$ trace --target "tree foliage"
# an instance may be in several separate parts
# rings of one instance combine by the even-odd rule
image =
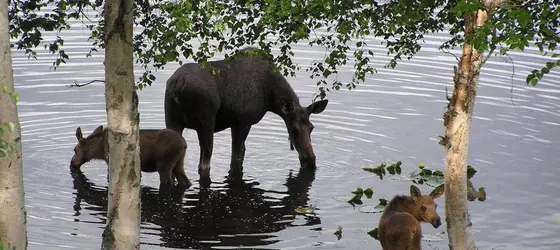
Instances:
[[[259,47],[264,55],[272,55],[273,49],[279,49],[274,58],[277,69],[288,75],[293,75],[300,67],[292,61],[295,55],[290,46],[295,43],[304,43],[325,49],[323,60],[314,61],[307,70],[312,78],[316,79],[321,99],[330,89],[353,88],[376,70],[371,63],[375,54],[365,40],[369,37],[382,37],[390,59],[386,66],[393,68],[403,59],[411,59],[421,48],[425,34],[449,31],[449,39],[441,44],[440,50],[449,50],[467,42],[471,43],[478,49],[494,51],[497,47],[502,55],[511,50],[522,50],[534,44],[543,54],[551,53],[551,59],[542,69],[533,71],[527,78],[527,83],[535,84],[551,69],[560,65],[555,52],[558,42],[559,10],[557,2],[550,0],[512,0],[492,11],[488,22],[470,37],[464,37],[464,12],[485,8],[481,2],[476,0],[397,1],[345,0],[326,1],[320,0],[280,0],[186,1],[136,0],[134,51],[137,62],[145,71],[139,78],[140,88],[155,82],[154,71],[164,68],[168,63],[185,61],[191,59],[205,65],[208,59],[218,53],[226,53],[227,59],[241,47],[252,45]],[[92,52],[104,47],[101,38],[103,24],[99,17],[103,1],[75,0],[70,1],[50,0],[13,0],[10,6],[10,23],[11,37],[17,39],[15,46],[32,57],[36,56],[35,48],[41,45],[58,56],[52,65],[56,67],[69,59],[63,48],[65,38],[58,36],[53,41],[44,41],[42,35],[43,31],[63,31],[71,28],[70,20],[82,20],[91,31]],[[336,76],[342,65],[353,65],[355,70],[352,80],[343,83]]]

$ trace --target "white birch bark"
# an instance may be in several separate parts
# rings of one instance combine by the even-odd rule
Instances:
[[[12,96],[14,92],[14,87],[10,46],[8,19],[8,1],[0,1],[0,55],[2,55],[0,69],[0,124],[3,128],[3,135],[0,135],[0,142],[2,145],[3,156],[0,156],[0,248],[5,247],[18,250],[27,249],[26,218],[26,214],[24,198],[23,173],[22,150],[20,142],[15,142],[16,138],[21,138],[21,133],[17,111],[16,102]],[[9,123],[13,127],[13,131],[6,126],[4,126]],[[14,154],[7,154],[8,150]]]
[[[107,224],[103,234],[102,249],[140,249],[140,179],[139,132],[138,96],[136,96],[133,69],[133,54],[132,41],[133,15],[134,9],[132,0],[107,0],[105,4],[104,12],[105,30],[105,90],[108,125],[109,159],[109,190]]]
[[[477,89],[480,70],[483,59],[483,51],[479,51],[469,44],[464,44],[463,53],[454,77],[454,91],[448,110],[444,116],[444,123],[446,127],[445,146],[445,207],[449,246],[450,250],[466,250],[477,249],[472,233],[472,226],[468,210],[467,189],[467,159],[470,128]],[[476,28],[482,26],[489,16],[483,9],[478,11],[465,14],[465,31],[466,35],[472,34]],[[485,0],[484,3],[491,9],[499,5],[502,0]]]

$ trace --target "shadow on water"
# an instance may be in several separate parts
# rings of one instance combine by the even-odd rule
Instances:
[[[287,177],[285,184],[287,191],[274,191],[261,189],[258,182],[232,177],[226,177],[222,183],[213,183],[220,188],[197,188],[198,192],[185,192],[185,189],[175,188],[168,194],[162,194],[156,189],[149,187],[142,187],[141,191],[142,209],[142,226],[141,234],[147,234],[145,224],[150,223],[160,227],[149,226],[149,234],[159,235],[161,242],[159,246],[177,248],[243,247],[264,246],[278,242],[273,233],[278,232],[288,227],[321,225],[321,219],[316,216],[305,216],[306,222],[302,225],[295,225],[294,220],[298,214],[295,208],[307,206],[308,198],[308,192],[315,178],[315,171],[301,168],[295,176],[291,170]],[[107,187],[97,186],[84,175],[82,171],[73,169],[71,173],[74,187],[76,191],[74,204],[75,216],[80,216],[82,209],[94,211],[95,215],[101,219],[100,224],[106,222],[107,200]],[[141,242],[152,246],[153,243]],[[91,206],[83,206],[84,202]]]

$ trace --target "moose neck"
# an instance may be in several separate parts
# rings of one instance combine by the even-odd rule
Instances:
[[[299,99],[290,85],[286,80],[283,75],[279,72],[275,72],[268,76],[270,81],[268,85],[270,89],[269,90],[269,111],[270,111],[280,116],[286,122],[287,116],[283,110],[284,106],[286,102],[291,102],[296,107],[300,107]]]
[[[415,218],[416,216],[414,210],[414,204],[411,197],[410,196],[398,195],[393,198],[387,206],[386,211],[395,212],[406,212],[412,214]]]
[[[91,135],[87,138],[86,137],[85,145],[87,149],[86,153],[88,160],[95,159],[97,159],[106,160],[107,152],[106,148],[108,147],[106,137],[107,139],[107,131],[106,129],[102,131]]]

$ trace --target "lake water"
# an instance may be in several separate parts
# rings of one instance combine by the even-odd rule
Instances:
[[[194,185],[169,203],[158,200],[158,177],[156,173],[143,173],[141,248],[146,249],[180,248],[381,249],[379,242],[368,235],[368,231],[377,227],[380,213],[369,213],[379,198],[391,199],[394,194],[407,194],[411,182],[405,178],[420,162],[433,169],[443,170],[443,149],[437,142],[444,129],[441,118],[446,105],[445,88],[452,89],[452,67],[457,63],[454,57],[437,51],[436,46],[444,40],[444,36],[427,36],[424,50],[411,61],[402,62],[395,70],[382,69],[387,58],[378,40],[369,42],[376,53],[374,64],[379,71],[355,90],[328,93],[329,104],[325,112],[311,117],[316,128],[312,136],[318,168],[315,172],[300,170],[296,151],[290,151],[285,125],[277,115],[269,114],[253,128],[248,138],[243,181],[231,181],[226,178],[229,168],[231,138],[229,130],[216,134],[211,174],[213,183],[209,189],[200,189],[197,180],[198,144],[195,132],[189,130],[184,133],[188,143],[186,170]],[[511,53],[512,64],[499,57],[492,57],[482,70],[472,129],[468,162],[479,170],[473,181],[476,186],[484,186],[488,194],[486,202],[469,202],[476,242],[481,249],[555,249],[560,243],[560,84],[560,73],[556,69],[535,87],[525,85],[524,77],[531,69],[543,67],[545,61],[535,50],[522,53]],[[20,94],[19,111],[23,135],[24,175],[28,221],[29,249],[99,249],[106,216],[107,168],[104,162],[95,161],[82,166],[83,173],[70,174],[69,164],[76,141],[75,130],[79,125],[87,136],[97,126],[106,124],[104,86],[99,83],[80,88],[68,88],[75,80],[81,83],[104,78],[102,51],[86,59],[88,29],[79,28],[65,34],[65,49],[72,59],[54,72],[51,68],[52,56],[42,53],[37,60],[29,60],[19,51],[13,51],[13,66],[17,90]],[[141,128],[164,128],[163,98],[166,80],[179,65],[171,64],[157,74],[156,84],[140,92]],[[423,224],[423,249],[447,249],[445,226],[435,229],[429,224]],[[303,104],[308,105],[317,89],[303,69],[290,82]],[[403,176],[380,179],[361,168],[398,160],[403,161]],[[323,50],[295,44],[296,61],[304,67],[325,54]],[[374,198],[355,208],[346,202],[356,187],[373,187]],[[296,214],[296,207],[317,207],[314,215]],[[339,78],[349,79],[352,67],[344,67]],[[440,197],[438,212],[444,217],[444,200]],[[342,238],[338,240],[334,233],[338,225],[342,227]],[[432,189],[425,185],[419,188],[426,193]]]

